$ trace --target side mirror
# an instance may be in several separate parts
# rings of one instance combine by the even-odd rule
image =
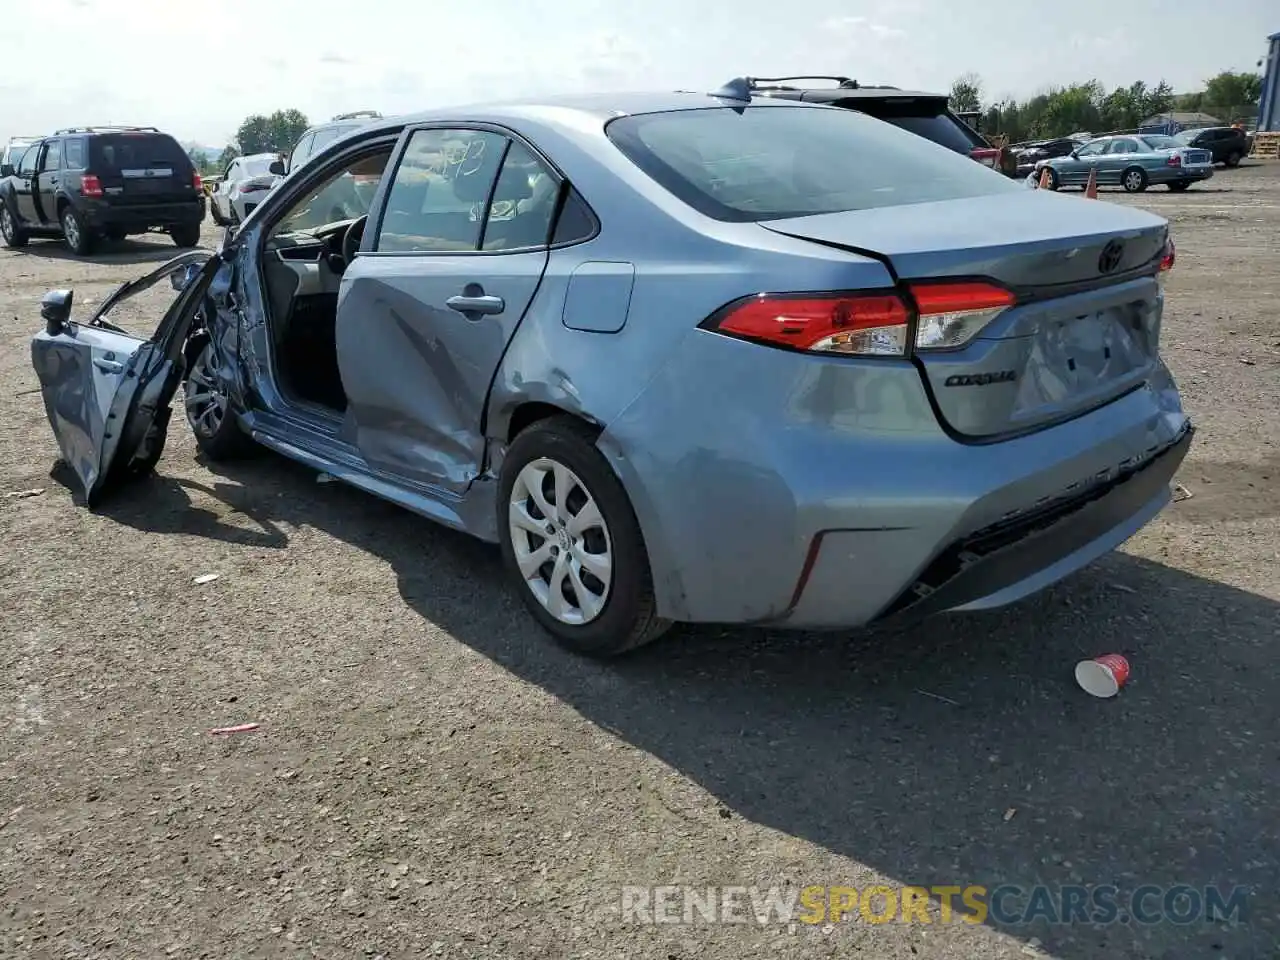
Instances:
[[[0,164],[0,177],[9,177],[14,175],[15,169],[11,163]]]
[[[279,176],[286,176],[286,169],[284,163],[279,160],[274,160],[269,167],[269,171],[272,175]]]
[[[51,336],[62,332],[70,318],[73,299],[73,291],[69,289],[52,290],[45,294],[41,301],[40,313],[42,318],[46,320],[46,330]]]

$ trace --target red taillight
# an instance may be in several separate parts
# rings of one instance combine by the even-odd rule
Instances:
[[[1167,165],[1174,167],[1180,167],[1182,163],[1182,158],[1180,154],[1172,154],[1167,161]]]
[[[1175,264],[1176,258],[1176,251],[1173,239],[1170,237],[1166,242],[1162,258],[1159,267],[1160,272],[1164,272],[1172,269]]]
[[[823,296],[789,295],[759,295],[731,306],[705,324],[712,329],[746,339],[799,350],[870,355],[904,356],[910,315],[906,304],[894,291]]]
[[[993,168],[997,165],[1000,151],[998,149],[980,148],[975,148],[970,151],[970,157],[985,165]]]
[[[100,179],[95,175],[87,174],[82,176],[80,190],[81,194],[86,197],[102,197],[104,194]]]
[[[906,356],[913,313],[912,306],[895,291],[872,291],[823,296],[762,294],[731,305],[705,323],[704,327],[741,338],[799,350],[873,356]],[[916,332],[913,346],[917,349],[953,348],[964,343],[1017,300],[1011,292],[993,284],[977,281],[912,283],[907,288],[915,307]]]
[[[197,191],[201,191],[203,187],[203,183],[202,178],[198,172],[193,173],[192,186]]]

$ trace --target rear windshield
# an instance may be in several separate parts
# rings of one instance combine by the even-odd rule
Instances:
[[[714,108],[632,116],[610,122],[606,134],[631,161],[678,198],[713,218],[729,221],[755,221],[982,196],[1024,189],[1021,184],[940,146],[853,110],[824,107],[759,106],[744,108]]]
[[[1175,148],[1182,145],[1172,137],[1163,135],[1145,135],[1140,138],[1149,148],[1156,150],[1161,150]]]
[[[101,134],[90,139],[94,168],[102,172],[118,172],[124,170],[166,168],[181,172],[191,168],[190,159],[180,145],[168,134],[144,133]]]
[[[255,177],[271,175],[270,166],[277,158],[273,156],[266,157],[242,158],[241,165],[247,176]]]
[[[989,147],[976,132],[949,113],[944,102],[931,100],[896,101],[888,99],[863,101],[853,100],[843,101],[838,105],[863,112],[960,153],[968,154],[972,149]]]

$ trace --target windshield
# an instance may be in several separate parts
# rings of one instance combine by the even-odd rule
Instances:
[[[1199,131],[1184,131],[1176,135],[1174,139],[1183,145],[1190,144],[1195,138],[1198,135]]]
[[[826,107],[760,106],[741,108],[720,107],[624,117],[609,123],[606,133],[624,155],[675,196],[706,215],[725,221],[755,221],[991,195],[1024,189],[1011,180],[944,147],[853,110]]]
[[[1146,135],[1141,138],[1144,143],[1154,150],[1161,150],[1175,148],[1184,145],[1174,138],[1169,136],[1161,135]]]

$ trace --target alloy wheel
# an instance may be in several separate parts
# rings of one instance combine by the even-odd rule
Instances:
[[[211,343],[201,351],[188,374],[184,392],[186,414],[192,429],[210,436],[216,434],[226,416],[228,405],[228,399],[221,386],[214,360],[214,351]]]
[[[1142,175],[1137,171],[1132,171],[1126,174],[1124,186],[1129,192],[1136,192],[1142,184]]]
[[[63,213],[62,222],[62,226],[64,237],[67,243],[73,250],[79,247],[80,243],[80,230],[76,220],[69,210]]]
[[[549,458],[539,458],[525,465],[518,474],[510,494],[508,511],[510,539],[520,572],[534,597],[556,620],[568,625],[587,624],[601,614],[608,599],[613,576],[613,553],[610,532],[598,504],[579,476],[565,465]]]
[[[0,202],[0,233],[6,242],[13,239],[15,227],[8,206]]]

